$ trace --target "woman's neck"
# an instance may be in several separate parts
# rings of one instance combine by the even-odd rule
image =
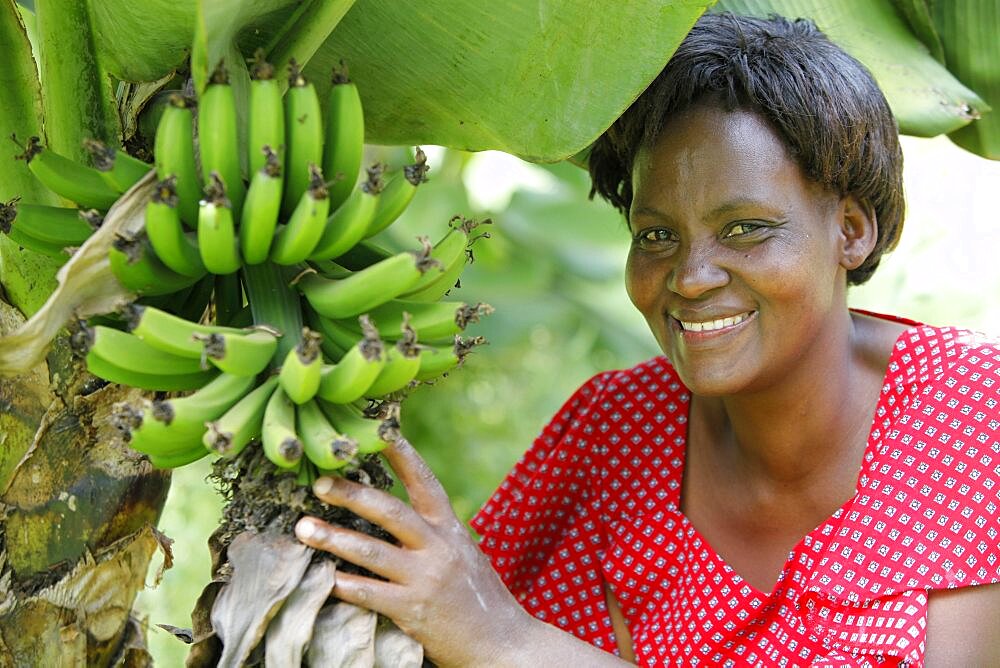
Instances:
[[[723,398],[694,397],[700,418],[710,431],[707,445],[716,449],[710,459],[746,479],[771,488],[790,491],[813,488],[822,481],[840,486],[848,479],[852,485],[856,478],[892,344],[891,333],[882,326],[892,324],[846,313],[844,318],[826,331],[799,360],[794,369],[777,384],[759,391]],[[898,327],[890,330],[898,335]]]

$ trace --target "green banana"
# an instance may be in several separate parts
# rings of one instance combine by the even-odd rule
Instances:
[[[245,193],[240,167],[237,116],[235,97],[225,67],[221,63],[212,74],[210,81],[199,101],[198,118],[198,136],[203,186],[213,187],[215,175],[222,181],[233,212],[238,216],[243,204]]]
[[[237,271],[242,264],[238,249],[232,205],[226,195],[225,186],[218,173],[213,171],[211,184],[205,188],[205,197],[200,204],[198,220],[198,245],[203,264],[208,271],[215,274],[230,274]]]
[[[310,259],[309,265],[316,270],[319,275],[325,278],[338,279],[348,278],[353,272],[345,268],[330,260],[322,260]]]
[[[83,146],[90,152],[96,168],[108,185],[117,193],[123,194],[144,177],[153,167],[123,151],[107,146],[101,142],[93,139],[86,139]]]
[[[332,77],[332,84],[329,90],[326,111],[326,144],[324,148],[322,164],[324,173],[336,182],[330,187],[331,207],[336,210],[346,201],[354,190],[363,157],[365,128],[363,110],[357,87],[349,78],[346,66],[341,61],[341,67],[335,70]]]
[[[338,264],[352,271],[357,271],[368,267],[380,261],[391,257],[393,253],[374,244],[368,241],[361,241],[353,247],[340,256],[335,258]]]
[[[357,272],[342,280],[324,279],[316,275],[305,276],[297,285],[317,312],[330,318],[341,319],[366,312],[394,298],[414,285],[433,262],[428,257],[432,247],[424,240],[424,250],[417,252],[405,251]]]
[[[21,231],[11,227],[10,219],[4,217],[4,213],[0,212],[0,232],[5,234],[16,244],[21,248],[57,259],[62,263],[67,262],[72,253],[71,247],[65,247],[61,245],[49,243],[25,234]]]
[[[206,429],[205,423],[219,418],[257,384],[255,377],[241,377],[223,373],[190,395],[180,398],[151,402],[140,412],[127,405],[116,406],[116,416],[120,422],[123,411],[132,411],[133,417],[127,430],[122,428],[131,447],[144,454],[161,456],[176,454],[191,448],[195,444],[204,450],[202,439]]]
[[[126,289],[148,296],[163,295],[172,293],[194,285],[200,278],[179,274],[166,267],[158,258],[145,236],[133,237],[119,235],[113,240],[109,255],[109,262],[112,270],[118,280]]]
[[[289,65],[289,89],[285,96],[285,168],[286,179],[282,210],[285,215],[290,215],[310,185],[311,179],[310,165],[323,165],[323,124],[319,101],[314,85],[303,77],[298,63],[293,59]]]
[[[298,466],[303,454],[303,444],[295,430],[295,407],[279,385],[272,394],[265,409],[262,427],[261,440],[264,453],[270,461],[280,468],[289,469]]]
[[[252,440],[261,434],[263,419],[268,401],[278,382],[277,377],[272,376],[255,389],[244,396],[216,420],[210,421],[206,424],[207,430],[203,438],[203,444],[211,451],[226,457],[235,457]]]
[[[107,184],[99,171],[58,154],[41,146],[38,136],[30,137],[23,153],[15,157],[25,160],[31,173],[46,187],[61,197],[72,201],[84,208],[93,208],[106,212],[120,195]]]
[[[146,233],[156,255],[169,269],[186,276],[200,277],[205,275],[206,269],[201,259],[196,240],[189,237],[184,230],[177,205],[176,176],[171,176],[157,183],[151,199],[147,204],[145,212],[145,225]]]
[[[320,345],[323,336],[306,327],[302,331],[302,336],[296,347],[289,351],[283,362],[279,375],[279,382],[289,399],[300,405],[310,400],[315,396],[320,384],[323,362]]]
[[[488,238],[490,234],[484,233],[470,239],[471,231],[480,225],[491,224],[490,218],[479,222],[456,215],[449,222],[449,231],[434,247],[430,256],[441,264],[437,270],[428,271],[411,290],[400,296],[411,301],[436,301],[442,298],[456,283],[467,262],[472,260],[471,244],[481,238]]]
[[[218,418],[255,387],[256,379],[252,376],[240,376],[221,372],[217,377],[197,391],[185,397],[154,401],[152,405],[152,417],[172,429],[181,429],[188,432],[202,434],[205,428],[205,422]]]
[[[395,419],[383,420],[372,419],[364,416],[351,405],[322,402],[320,405],[331,425],[340,433],[356,442],[358,454],[369,454],[381,451],[398,436],[398,423]]]
[[[382,187],[380,177],[381,169],[379,164],[367,169],[368,179],[362,184],[351,192],[349,196],[334,212],[326,222],[320,239],[310,256],[310,261],[327,260],[340,256],[360,242],[371,221],[377,207],[378,195]]]
[[[198,203],[202,195],[202,185],[195,159],[193,132],[194,121],[189,100],[179,94],[171,96],[157,126],[154,143],[155,165],[158,178],[162,180],[172,176],[176,177],[176,189],[178,196],[178,208],[182,221],[193,229],[198,225]]]
[[[196,447],[192,447],[175,455],[146,455],[153,466],[158,469],[168,469],[177,468],[197,461],[211,453],[199,442]]]
[[[362,339],[348,350],[335,365],[325,365],[322,370],[320,383],[316,394],[320,398],[333,403],[350,403],[363,397],[386,363],[386,357],[383,344],[377,332],[366,316],[360,316],[360,320],[364,335]]]
[[[477,336],[467,340],[455,335],[454,345],[450,346],[424,346],[420,352],[420,364],[415,379],[421,381],[427,381],[439,377],[463,364],[465,358],[473,348],[486,342],[485,337]]]
[[[204,345],[199,338],[215,334],[244,334],[243,330],[209,325],[204,325],[189,321],[158,308],[133,304],[125,307],[123,312],[132,334],[161,351],[195,360],[202,360]]]
[[[253,173],[253,178],[249,187],[242,213],[239,232],[240,243],[245,263],[250,264],[258,264],[267,261],[280,213],[283,184],[279,158],[269,145],[264,145],[262,151],[265,157],[264,165]]]
[[[132,334],[99,325],[91,328],[83,326],[73,338],[73,344],[84,353],[87,367],[90,372],[108,381],[149,390],[171,391],[197,388],[202,386],[214,376],[214,372],[202,370],[199,361],[174,355],[155,348]]]
[[[203,447],[202,438],[206,430],[206,423],[219,418],[256,386],[256,378],[252,376],[239,376],[223,373],[192,394],[185,397],[152,402],[151,413],[154,428],[150,439],[164,441],[154,431],[159,431],[161,436],[169,438],[171,434],[182,435],[186,439],[196,439],[197,443]]]
[[[314,312],[310,318],[310,325],[323,335],[324,342],[329,342],[336,346],[339,351],[348,351],[361,341],[363,337],[359,327],[348,326],[348,319],[336,321],[324,317]]]
[[[101,215],[95,210],[85,211],[76,209],[27,204],[23,204],[16,198],[8,202],[0,203],[0,231],[10,236],[11,240],[23,247],[42,253],[66,259],[69,254],[63,249],[77,247],[89,238],[101,221]]]
[[[249,88],[248,131],[248,173],[254,175],[265,168],[271,159],[262,149],[276,152],[275,157],[278,173],[282,170],[283,162],[279,156],[284,153],[285,129],[284,111],[281,86],[274,76],[274,67],[265,61],[263,50],[258,48],[251,70],[251,80]]]
[[[303,194],[285,226],[278,229],[270,256],[271,260],[279,264],[286,265],[296,264],[305,261],[313,251],[323,234],[330,205],[328,192],[319,168],[310,164],[309,169],[311,178],[308,190]]]
[[[415,194],[417,187],[427,180],[426,173],[429,169],[426,163],[426,154],[417,146],[416,151],[415,164],[404,167],[403,172],[390,180],[380,195],[376,211],[364,236],[369,237],[382,231],[396,220],[403,213]]]
[[[376,398],[399,391],[407,387],[415,378],[420,366],[420,347],[416,343],[416,336],[408,322],[408,317],[404,316],[403,328],[404,336],[387,350],[385,365],[371,385],[365,392],[365,397]]]
[[[255,376],[265,369],[273,356],[278,344],[277,337],[274,332],[262,327],[248,332],[226,333],[194,334],[194,338],[204,344],[204,357],[223,372],[239,376]]]
[[[316,401],[311,400],[297,407],[296,431],[304,447],[304,453],[312,464],[323,470],[335,470],[349,464],[357,452],[357,444],[351,439],[339,433],[331,424]]]
[[[421,341],[431,341],[451,337],[463,331],[469,323],[478,322],[479,318],[492,313],[493,309],[490,305],[482,303],[471,305],[459,301],[415,302],[400,300],[393,300],[371,310],[368,314],[374,324],[386,340],[395,340],[399,338],[404,314],[408,313],[410,317],[409,323]],[[345,320],[345,328],[355,329]]]

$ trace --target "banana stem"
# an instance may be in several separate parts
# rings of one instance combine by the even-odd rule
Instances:
[[[87,138],[99,139],[116,147],[121,128],[110,77],[105,76],[98,60],[97,47],[99,40],[95,34],[88,2],[84,0],[36,0],[34,4],[36,16],[40,78],[43,83],[42,109],[48,149],[88,165],[90,157],[83,147],[83,140]]]
[[[244,286],[255,324],[269,326],[281,332],[277,349],[271,363],[272,367],[279,366],[289,353],[301,341],[303,322],[299,293],[289,286],[283,267],[270,262],[255,265],[245,265],[242,270]]]
[[[284,73],[292,59],[296,60],[300,66],[305,66],[351,7],[356,0],[323,0],[308,3],[304,10],[296,19],[295,23],[283,31],[268,52],[267,58],[275,67],[278,72]]]

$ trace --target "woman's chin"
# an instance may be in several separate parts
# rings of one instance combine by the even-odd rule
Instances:
[[[695,368],[675,364],[675,368],[681,380],[692,394],[707,397],[722,397],[735,395],[746,389],[748,385],[745,375],[729,367],[725,368],[709,368],[704,365]]]

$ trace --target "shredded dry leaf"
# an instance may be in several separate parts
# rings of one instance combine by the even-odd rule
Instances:
[[[337,666],[343,668],[372,668],[375,659],[374,650],[377,613],[343,602],[337,602],[322,609],[317,617],[313,632],[313,638],[306,656],[306,665],[318,668],[330,666]]]
[[[152,171],[124,195],[112,206],[99,229],[79,248],[57,274],[58,285],[41,309],[15,332],[0,339],[0,376],[12,376],[27,372],[40,362],[60,329],[73,318],[81,318],[112,312],[136,297],[119,283],[111,269],[108,254],[116,235],[133,236],[143,228],[145,204],[150,197],[155,178]]]
[[[286,601],[267,629],[265,640],[265,666],[300,666],[313,634],[313,630],[317,615],[328,597],[335,583],[336,567],[332,561],[325,559],[314,561],[299,584]]]
[[[232,568],[232,574],[228,583],[220,590],[212,608],[211,619],[213,629],[224,645],[218,667],[241,667],[262,639],[270,622],[285,601],[298,585],[310,563],[313,551],[289,535],[271,532],[259,533],[244,532],[235,537],[226,552]]]

